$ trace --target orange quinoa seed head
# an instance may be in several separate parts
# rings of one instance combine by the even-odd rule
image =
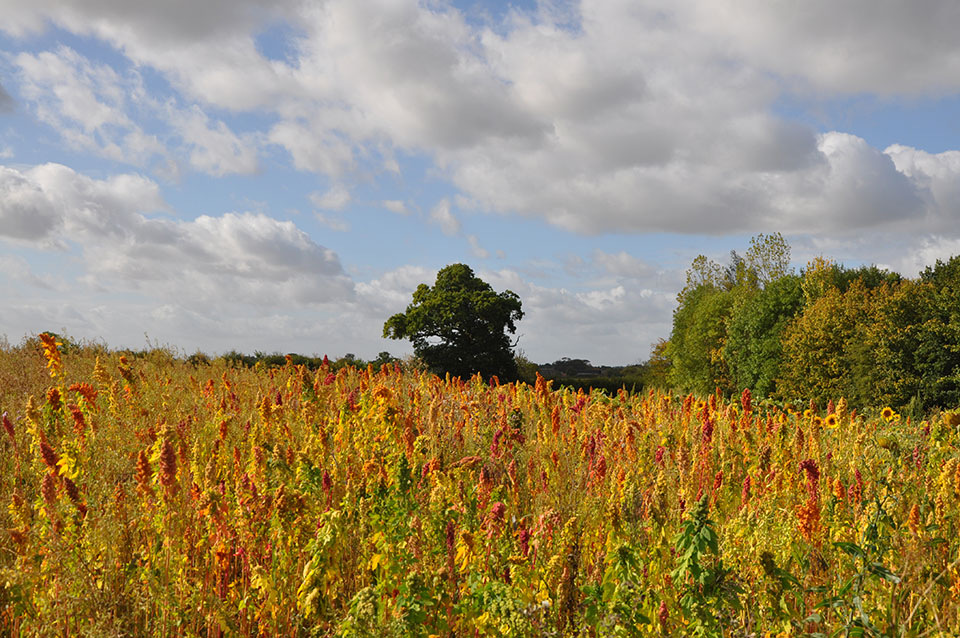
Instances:
[[[915,503],[910,510],[908,520],[908,527],[915,536],[919,536],[920,514],[920,510],[918,504]]]
[[[41,456],[45,464],[54,472],[58,471],[58,465],[60,458],[58,454],[57,454],[46,440],[41,440],[40,447]]]
[[[79,490],[75,483],[68,477],[64,476],[62,479],[66,494],[74,503],[80,503],[80,497]]]
[[[839,478],[838,478],[833,481],[833,492],[836,499],[839,502],[844,500],[846,495],[846,490],[843,485]]]
[[[177,469],[177,463],[176,454],[172,445],[168,439],[164,439],[161,445],[159,462],[160,474],[160,481],[166,487],[170,487],[175,481]]]
[[[49,405],[55,410],[59,410],[61,407],[61,397],[59,389],[56,387],[50,387],[47,392],[47,400]]]
[[[145,450],[140,450],[137,461],[137,469],[135,479],[137,483],[139,491],[145,496],[152,496],[153,492],[150,483],[152,476],[152,469]]]
[[[7,412],[3,412],[2,419],[3,426],[11,441],[15,441],[15,433],[14,428],[10,420],[9,420]]]
[[[44,474],[41,484],[41,495],[46,504],[51,506],[56,502],[57,496],[57,488],[55,476],[51,471]]]
[[[81,409],[76,405],[71,403],[68,406],[74,425],[74,431],[77,436],[81,437],[84,435],[86,428],[86,423]]]
[[[56,377],[62,370],[62,362],[60,353],[57,347],[63,344],[58,342],[55,337],[47,333],[42,333],[38,336],[40,340],[44,356],[48,362],[47,366],[50,371],[50,377]]]

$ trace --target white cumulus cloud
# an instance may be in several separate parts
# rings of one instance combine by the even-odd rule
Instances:
[[[350,202],[352,198],[349,190],[343,184],[335,184],[328,190],[324,192],[317,191],[310,194],[309,198],[312,204],[320,209],[338,211],[343,210]]]
[[[32,106],[37,118],[56,129],[71,146],[115,160],[142,165],[155,155],[163,155],[165,149],[156,137],[146,132],[127,112],[136,109],[145,92],[139,77],[135,72],[123,77],[108,65],[92,62],[68,47],[62,46],[56,50],[35,54],[21,53],[13,58],[20,72],[21,94]]]
[[[799,7],[757,0],[601,1],[564,2],[562,11],[513,9],[486,22],[470,22],[453,5],[402,0],[331,0],[318,4],[240,0],[221,16],[222,0],[195,7],[179,0],[158,6],[103,0],[79,8],[63,0],[43,0],[17,6],[2,28],[15,36],[42,29],[48,19],[63,29],[104,39],[134,63],[134,70],[121,72],[82,59],[70,49],[17,55],[25,97],[40,118],[59,128],[70,144],[133,163],[170,152],[135,117],[143,94],[136,67],[156,68],[179,92],[180,121],[169,123],[194,169],[218,175],[256,171],[259,146],[280,147],[296,169],[341,179],[348,174],[404,173],[397,154],[418,152],[432,161],[433,173],[455,185],[462,208],[536,217],[576,233],[668,231],[719,234],[757,232],[783,222],[782,230],[824,228],[839,232],[886,226],[898,219],[940,228],[950,187],[934,179],[916,179],[888,160],[894,156],[840,131],[822,133],[775,110],[781,96],[813,101],[864,93],[887,96],[952,94],[960,88],[957,3],[947,0],[922,0],[920,4],[810,1]],[[216,110],[267,115],[257,131],[238,133],[208,114]],[[287,27],[284,59],[270,59],[259,49],[258,38],[273,23]]]
[[[236,134],[222,121],[214,121],[195,105],[187,109],[169,108],[169,119],[172,128],[182,139],[189,152],[189,163],[199,171],[215,176],[221,176],[229,174],[251,174],[257,171],[258,167],[257,147],[258,143],[254,136],[249,134],[242,136]]]
[[[717,38],[727,50],[787,78],[795,78],[820,90],[839,93],[920,94],[956,92],[960,87],[960,41],[956,36],[960,21],[960,6],[952,0],[918,0],[911,2],[875,2],[871,0],[810,0],[800,3],[769,2],[764,0],[692,0],[675,5],[694,30],[708,38]]]
[[[166,208],[155,182],[138,175],[117,175],[104,180],[92,179],[62,165],[46,164],[23,171],[8,167],[0,168],[0,238],[31,242],[41,247],[72,244],[78,246],[83,257],[86,280],[104,287],[137,292],[159,299],[172,299],[201,308],[213,304],[241,304],[253,307],[333,303],[353,297],[353,283],[345,274],[335,253],[317,244],[292,222],[278,220],[261,213],[228,213],[218,216],[202,215],[189,222],[146,214]]]
[[[490,255],[489,251],[482,247],[475,235],[468,235],[467,239],[470,246],[471,254],[476,257],[482,259],[487,259]]]
[[[401,215],[405,215],[409,213],[406,204],[401,200],[384,200],[382,203],[383,207],[391,212]]]
[[[450,203],[448,199],[444,198],[437,203],[431,210],[430,215],[430,220],[440,226],[444,234],[451,236],[458,234],[461,227],[460,222],[452,212]]]

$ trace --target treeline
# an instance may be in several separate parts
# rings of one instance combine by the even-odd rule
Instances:
[[[398,364],[418,366],[418,361],[405,362],[385,351],[379,353],[376,358],[368,360],[363,359],[351,353],[332,359],[325,356],[309,356],[296,353],[264,352],[255,350],[253,354],[246,354],[235,349],[219,355],[210,355],[202,351],[187,355],[179,352],[173,347],[153,344],[148,348],[136,350],[127,348],[112,350],[105,344],[96,342],[79,342],[66,335],[51,331],[43,331],[55,338],[61,352],[68,353],[78,350],[86,350],[96,353],[107,353],[112,352],[133,359],[151,358],[185,362],[195,366],[207,365],[219,361],[224,361],[228,366],[252,368],[257,367],[274,368],[289,365],[301,366],[314,371],[324,366],[333,372],[346,367],[365,368],[371,365],[378,371],[383,365]],[[41,341],[36,337],[30,337],[24,340],[24,346],[39,350]]]
[[[235,366],[252,367],[259,365],[265,367],[281,367],[288,364],[305,367],[310,370],[317,370],[324,365],[333,371],[346,367],[364,368],[371,364],[377,371],[384,365],[390,364],[400,361],[388,352],[380,352],[376,359],[366,360],[356,357],[353,353],[348,353],[341,357],[331,360],[325,356],[309,356],[293,353],[284,354],[278,353],[269,354],[257,351],[250,355],[233,350],[217,357]],[[211,359],[203,353],[197,353],[187,358],[188,362],[195,364],[209,363]]]
[[[552,387],[558,389],[565,387],[575,390],[599,390],[613,396],[621,389],[629,392],[642,390],[647,383],[648,364],[644,363],[627,366],[592,365],[589,360],[564,357],[551,363],[537,364],[530,362],[522,355],[517,355],[519,379],[531,384],[536,383],[536,373],[553,382]]]
[[[960,255],[928,267],[914,280],[874,266],[848,268],[821,257],[812,261],[799,274],[790,269],[790,247],[780,234],[755,236],[743,257],[734,252],[725,266],[699,256],[688,271],[686,284],[679,296],[669,340],[658,343],[648,364],[659,384],[705,395],[718,389],[729,395],[748,387],[755,396],[787,401],[815,401],[821,404],[844,397],[851,406],[886,405],[917,412],[939,407],[950,408],[960,405]]]
[[[288,365],[303,366],[312,371],[324,367],[332,372],[348,367],[361,369],[370,366],[379,371],[384,365],[398,365],[405,369],[426,369],[425,364],[414,356],[398,358],[385,351],[379,353],[375,358],[367,360],[350,353],[334,358],[289,353],[254,351],[251,355],[234,349],[219,355],[211,355],[199,350],[188,355],[168,346],[152,344],[148,348],[111,350],[107,345],[100,342],[79,342],[66,335],[51,331],[44,331],[56,339],[62,352],[67,353],[82,350],[98,354],[116,353],[133,360],[140,359],[179,361],[195,366],[203,366],[218,362],[239,368],[279,368]],[[515,356],[518,372],[518,380],[534,385],[537,373],[553,383],[554,390],[564,387],[587,390],[599,390],[614,396],[619,390],[639,391],[648,385],[649,363],[626,366],[593,365],[587,360],[564,357],[552,363],[540,364],[532,362],[520,353]],[[40,351],[40,340],[36,337],[29,337],[22,343],[25,347]]]

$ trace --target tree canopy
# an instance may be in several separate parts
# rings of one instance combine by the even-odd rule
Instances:
[[[433,287],[420,283],[406,312],[393,315],[384,324],[383,337],[395,339],[410,339],[416,354],[432,372],[439,374],[447,373],[465,378],[477,373],[487,377],[495,375],[504,380],[516,379],[517,371],[510,334],[515,334],[516,324],[523,316],[520,298],[510,290],[498,293],[487,283],[477,277],[469,266],[462,264],[452,264],[440,270]]]
[[[721,265],[701,255],[693,260],[679,297],[669,341],[659,346],[660,364],[669,384],[679,389],[704,394],[717,390],[733,395],[748,387],[755,395],[792,401],[813,399],[820,405],[843,397],[852,406],[885,405],[900,407],[917,414],[924,410],[954,407],[960,402],[960,255],[929,267],[915,280],[870,264],[849,268],[821,256],[812,259],[798,275],[789,266],[790,248],[779,234],[754,237],[744,258],[732,251],[729,264]]]

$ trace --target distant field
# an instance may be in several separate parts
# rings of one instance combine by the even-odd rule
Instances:
[[[909,636],[960,635],[959,417],[946,413],[916,422],[879,407],[853,414],[842,401],[795,411],[742,398],[555,392],[546,383],[507,385],[443,379],[394,367],[309,371],[304,367],[232,368],[220,363],[193,366],[158,351],[130,359],[104,350],[77,348],[63,354],[51,343],[0,348],[0,498],[0,635],[48,636],[798,636],[810,634]]]

